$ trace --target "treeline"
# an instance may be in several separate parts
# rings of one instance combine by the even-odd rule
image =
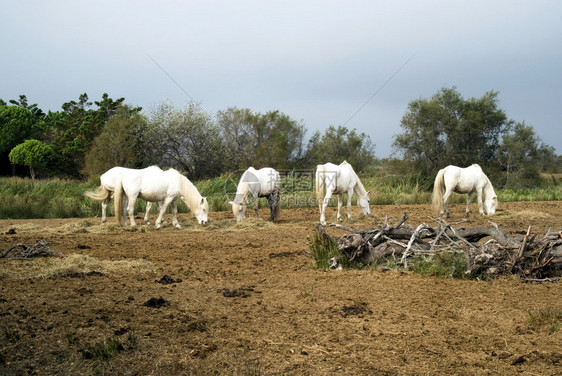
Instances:
[[[395,158],[380,161],[375,156],[375,147],[368,135],[340,126],[329,126],[324,132],[316,131],[309,138],[304,124],[279,111],[255,113],[249,109],[229,108],[210,115],[195,103],[188,103],[182,109],[165,102],[145,114],[141,108],[127,105],[124,98],[114,100],[105,93],[99,101],[90,101],[86,93],[62,105],[60,111],[44,113],[36,104],[29,104],[25,94],[16,100],[0,101],[0,175],[24,175],[81,179],[98,175],[114,166],[139,168],[154,164],[183,171],[192,180],[215,177],[225,173],[253,166],[269,166],[279,169],[312,169],[318,163],[349,161],[358,172],[369,172],[381,165],[392,174],[409,174],[429,184],[439,169],[450,164],[461,166],[479,163],[499,188],[535,187],[541,183],[541,173],[548,172],[554,174],[562,172],[562,159],[552,147],[542,142],[530,125],[512,120],[498,107],[498,92],[491,91],[478,98],[466,99],[454,87],[442,89],[429,99],[421,98],[410,102],[401,122],[402,132],[394,137]]]
[[[218,176],[223,173],[254,166],[270,166],[280,169],[306,169],[326,160],[348,160],[360,171],[375,164],[374,146],[368,135],[342,127],[329,127],[324,133],[316,132],[306,141],[306,129],[303,124],[278,111],[271,111],[264,114],[253,112],[249,109],[230,108],[211,116],[195,103],[189,103],[183,108],[177,108],[168,103],[162,103],[146,115],[141,113],[142,108],[126,105],[124,97],[114,100],[105,93],[100,101],[90,102],[85,92],[75,101],[64,103],[61,111],[44,113],[36,104],[29,104],[26,96],[22,94],[18,100],[0,101],[0,175],[13,175],[17,165],[27,166],[32,177],[36,174],[43,177],[82,178],[100,174],[114,166],[138,168],[153,165],[175,168],[184,172],[193,180]]]
[[[433,178],[438,170],[450,164],[465,167],[475,163],[479,163],[497,188],[517,189],[527,187],[535,187],[549,183],[541,178],[541,174],[546,172],[554,174],[562,172],[562,157],[556,154],[554,148],[542,142],[531,125],[509,119],[504,111],[499,108],[498,91],[488,91],[480,98],[463,98],[456,88],[443,88],[429,99],[423,98],[411,101],[401,121],[402,133],[395,136],[394,147],[402,156],[403,164],[413,172],[427,178]],[[552,124],[553,128],[561,124]]]

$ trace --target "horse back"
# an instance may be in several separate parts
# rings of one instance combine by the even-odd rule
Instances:
[[[121,177],[126,171],[133,170],[128,168],[122,167],[113,167],[101,175],[100,178],[101,185],[110,191],[114,191],[115,184],[118,177]]]
[[[446,167],[445,170],[444,180],[446,188],[458,193],[466,193],[473,192],[478,189],[480,189],[486,185],[488,180],[479,165],[475,164],[465,168],[462,168],[451,165]]]
[[[272,192],[280,190],[280,175],[276,170],[272,168],[267,167],[261,169],[256,172],[259,182],[259,196],[269,196]]]

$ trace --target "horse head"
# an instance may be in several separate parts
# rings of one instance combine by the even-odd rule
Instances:
[[[494,195],[493,197],[486,198],[485,203],[485,207],[487,215],[494,215],[498,204],[497,196]]]
[[[237,222],[238,222],[245,218],[246,216],[246,211],[247,205],[245,204],[236,204],[235,202],[231,201],[228,203],[231,204],[233,213],[235,217]]]
[[[370,214],[370,205],[369,192],[371,191],[367,191],[364,195],[358,195],[358,205],[361,209],[363,213],[363,214],[368,215]]]
[[[201,197],[201,199],[199,203],[199,206],[194,212],[195,215],[199,224],[207,224],[208,220],[209,205],[207,200],[206,197]]]

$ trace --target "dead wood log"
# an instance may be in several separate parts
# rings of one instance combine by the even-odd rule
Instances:
[[[468,267],[467,275],[493,277],[503,274],[515,274],[526,280],[536,281],[562,277],[562,232],[548,232],[542,240],[531,234],[530,226],[523,239],[511,238],[496,224],[490,221],[490,227],[465,228],[461,227],[456,228],[442,219],[437,219],[438,227],[434,228],[426,224],[421,224],[415,229],[405,223],[409,216],[405,213],[395,225],[388,225],[388,217],[382,226],[358,229],[338,224],[332,224],[328,226],[350,232],[336,240],[328,234],[325,227],[319,224],[317,230],[321,236],[337,246],[343,257],[354,263],[367,265],[380,260],[391,258],[395,261],[399,259],[402,265],[408,266],[407,259],[415,256],[426,255],[430,256],[442,251],[463,253]],[[483,245],[480,241],[489,238]]]

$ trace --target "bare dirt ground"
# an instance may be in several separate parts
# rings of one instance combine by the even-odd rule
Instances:
[[[147,225],[128,230],[116,226],[114,218],[102,226],[98,218],[47,220],[0,220],[0,252],[19,243],[32,245],[45,238],[53,249],[75,260],[64,276],[46,273],[51,268],[61,268],[62,259],[53,258],[29,261],[0,260],[0,374],[7,375],[318,375],[549,375],[562,374],[562,332],[533,327],[526,318],[530,311],[548,306],[561,307],[562,282],[528,283],[508,277],[493,281],[456,280],[428,277],[395,271],[356,270],[332,271],[315,270],[308,249],[318,217],[317,209],[284,210],[279,224],[252,219],[237,224],[228,212],[211,213],[208,227],[199,226],[191,214],[180,214],[183,230],[174,230],[169,223],[160,232]],[[511,235],[524,234],[531,225],[534,235],[562,229],[562,202],[501,203],[493,220]],[[414,227],[423,222],[431,224],[429,207],[420,205],[372,206],[373,216],[363,217],[354,206],[354,220],[343,222],[355,227],[380,225],[388,215],[391,223],[399,220],[403,212],[407,212]],[[477,212],[466,222],[467,227],[487,225],[490,218],[478,216]],[[464,205],[453,205],[451,222],[464,216]],[[330,207],[328,221],[335,221],[335,209]],[[157,283],[166,275],[176,283]],[[265,209],[260,217],[268,218]]]

